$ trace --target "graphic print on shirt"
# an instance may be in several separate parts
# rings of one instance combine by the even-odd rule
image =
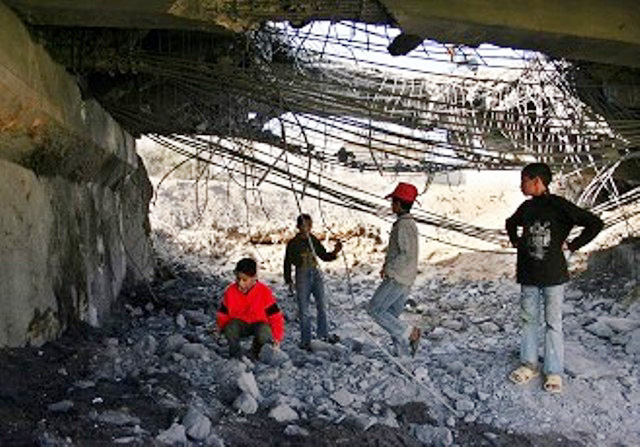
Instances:
[[[529,230],[528,243],[527,245],[528,249],[528,254],[534,259],[539,260],[543,260],[551,241],[551,222],[547,221],[542,222],[536,221],[531,226]]]

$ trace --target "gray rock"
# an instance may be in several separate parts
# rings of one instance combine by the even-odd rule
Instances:
[[[279,422],[289,422],[294,421],[299,419],[299,417],[295,410],[285,404],[281,404],[269,410],[269,416]]]
[[[482,323],[479,327],[480,331],[485,334],[492,334],[499,331],[499,329],[500,329],[498,325],[492,322],[484,322],[486,323]]]
[[[397,419],[396,415],[391,409],[387,408],[384,413],[384,415],[380,418],[379,418],[378,422],[383,425],[394,428],[398,428],[400,426]]]
[[[365,431],[377,423],[377,419],[375,417],[365,414],[352,414],[345,417],[344,423],[348,426],[355,428],[356,430]]]
[[[172,334],[164,339],[161,345],[161,350],[166,353],[178,351],[188,342],[186,338],[181,334]]]
[[[423,366],[419,366],[421,367],[416,368],[413,373],[415,377],[418,381],[423,381],[426,383],[428,383],[430,379],[429,377],[429,373],[427,368]]]
[[[441,324],[441,326],[447,329],[452,330],[457,332],[462,330],[464,328],[464,324],[462,321],[454,319],[445,319]]]
[[[463,412],[468,412],[472,411],[475,407],[475,405],[473,401],[469,399],[465,398],[457,400],[455,404],[456,410]]]
[[[314,339],[310,341],[310,347],[312,352],[316,353],[326,351],[324,352],[332,351],[334,346],[331,344],[320,340]]]
[[[199,441],[205,440],[209,436],[211,429],[211,422],[208,417],[207,417],[194,407],[190,407],[182,421],[182,425],[185,427],[186,433],[190,438]]]
[[[415,425],[412,430],[416,438],[425,444],[425,445],[437,447],[447,447],[453,445],[453,434],[447,427],[437,427],[427,424],[423,425]]]
[[[95,387],[95,383],[94,381],[86,380],[82,380],[78,381],[73,384],[76,388],[83,389],[87,389]]]
[[[206,440],[205,439],[204,445],[208,447],[224,447],[225,445],[223,439],[217,434],[212,432]]]
[[[565,342],[565,370],[568,375],[577,378],[590,378],[594,379],[606,377],[618,377],[624,373],[602,359],[595,358],[595,354],[591,352],[586,351],[582,345],[574,342]]]
[[[234,408],[246,414],[255,414],[258,408],[258,404],[255,398],[251,394],[244,392],[236,398],[233,403],[233,408]]]
[[[590,324],[585,327],[585,330],[599,337],[604,338],[611,338],[614,334],[613,330],[605,323],[600,320],[598,320]]]
[[[252,372],[242,372],[238,377],[236,382],[238,387],[244,392],[250,394],[253,398],[258,399],[260,398],[260,394],[257,383],[254,376]]]
[[[211,322],[212,318],[200,310],[183,310],[182,313],[187,321],[192,324],[196,326],[200,326],[205,325]]]
[[[306,437],[310,435],[309,431],[303,428],[296,425],[287,425],[287,426],[284,431],[284,434],[288,436],[301,436]]]
[[[330,396],[332,400],[342,407],[346,407],[352,404],[355,400],[355,396],[342,387],[341,389],[335,392]]]
[[[210,357],[208,348],[204,345],[199,343],[186,343],[181,347],[180,353],[189,358],[198,359],[207,359]]]
[[[636,329],[640,328],[640,320],[625,318],[603,316],[598,318],[598,320],[604,323],[608,326],[614,331],[619,333],[623,333],[632,331]]]
[[[584,293],[580,290],[576,289],[569,289],[565,294],[565,299],[568,300],[577,300],[583,297]]]
[[[102,423],[118,426],[122,426],[131,425],[131,426],[140,424],[140,419],[136,417],[120,411],[108,410],[94,417],[95,420]]]
[[[264,363],[269,365],[276,366],[280,366],[289,360],[289,356],[282,350],[278,348],[274,348],[272,344],[265,344],[262,348],[259,355],[259,360]]]
[[[74,405],[73,401],[69,400],[63,400],[58,402],[48,405],[47,409],[51,412],[58,413],[65,413],[71,410],[74,406]]]
[[[640,329],[636,329],[630,333],[630,337],[625,346],[625,352],[630,355],[640,354]]]
[[[458,360],[455,360],[445,365],[446,368],[450,373],[455,374],[460,373],[465,367],[464,363]]]
[[[136,344],[133,349],[135,353],[143,358],[150,356],[155,354],[158,347],[158,343],[156,339],[152,335],[148,334],[139,340]]]
[[[170,446],[186,446],[188,441],[186,435],[185,427],[177,423],[173,423],[170,428],[162,432],[156,437],[156,441],[162,444]]]
[[[179,314],[176,318],[176,322],[177,326],[183,329],[186,327],[187,322],[183,314]]]

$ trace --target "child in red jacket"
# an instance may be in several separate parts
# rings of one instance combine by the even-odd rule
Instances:
[[[236,281],[226,289],[217,314],[217,325],[227,338],[229,345],[229,353],[232,358],[242,358],[240,342],[242,337],[253,336],[252,352],[254,356],[258,356],[263,345],[270,342],[277,348],[284,337],[284,318],[269,287],[263,283],[257,280],[257,265],[255,260],[248,258],[243,258],[237,264],[235,270]]]

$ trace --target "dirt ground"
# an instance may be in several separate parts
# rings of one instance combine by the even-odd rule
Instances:
[[[177,276],[175,286],[169,291],[161,281],[122,295],[110,323],[99,329],[81,324],[68,330],[60,339],[41,346],[0,350],[0,446],[64,446],[159,445],[155,437],[175,420],[180,410],[168,410],[157,403],[145,386],[150,377],[128,378],[120,381],[96,380],[94,386],[84,388],[78,385],[93,378],[100,353],[105,349],[104,340],[109,337],[125,339],[135,324],[125,309],[126,304],[136,306],[153,298],[157,304],[153,312],[176,314],[182,309],[200,306],[206,297],[189,292],[205,289],[212,280],[184,269]],[[365,431],[346,425],[311,419],[298,424],[309,432],[309,436],[288,436],[283,433],[286,424],[278,423],[262,412],[249,416],[240,416],[230,408],[225,411],[215,428],[227,446],[416,446],[423,445],[409,432],[408,425],[432,422],[424,405],[416,402],[394,408],[400,424],[399,429],[376,425]],[[482,424],[461,424],[452,429],[455,444],[465,446],[575,446],[582,445],[551,433],[541,436],[510,433]],[[131,428],[98,422],[93,415],[107,410],[127,411],[140,419],[138,434],[132,438]],[[191,385],[187,381],[169,374],[157,374],[153,379],[176,396],[187,396]],[[48,409],[49,404],[69,400],[75,405],[66,412],[53,412]]]

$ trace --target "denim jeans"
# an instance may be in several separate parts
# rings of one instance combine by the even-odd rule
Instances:
[[[538,348],[541,310],[544,306],[544,357],[543,374],[562,374],[564,367],[564,354],[562,320],[562,309],[564,294],[564,284],[559,285],[543,287],[523,285],[521,289],[521,308],[522,336],[520,357],[523,364],[536,368],[538,367]]]
[[[398,318],[403,310],[409,294],[410,286],[404,285],[390,278],[385,278],[375,292],[368,305],[368,313],[373,319],[377,323],[390,334],[396,351],[396,355],[401,356],[408,355],[409,351],[409,328],[408,324]]]
[[[301,330],[301,344],[308,345],[311,340],[311,324],[309,311],[310,295],[313,294],[315,300],[317,315],[317,324],[316,333],[318,338],[324,338],[328,336],[328,330],[323,278],[321,271],[316,268],[306,268],[296,268],[295,280],[296,282],[296,290]]]
[[[229,355],[233,358],[240,358],[242,355],[240,343],[241,338],[253,335],[252,353],[257,358],[261,349],[264,344],[273,342],[272,334],[270,326],[264,322],[250,323],[237,319],[232,319],[224,328],[223,332],[229,343]]]

